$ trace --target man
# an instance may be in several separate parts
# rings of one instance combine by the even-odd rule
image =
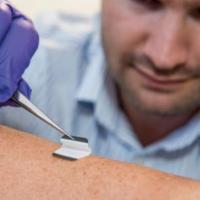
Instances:
[[[65,22],[66,16],[48,16],[48,20],[40,24],[41,47],[25,77],[33,90],[32,101],[46,113],[59,122],[62,127],[75,135],[88,138],[94,154],[103,156],[113,159],[137,163],[164,171],[200,180],[200,171],[198,167],[200,163],[199,142],[200,131],[199,122],[199,103],[200,97],[198,92],[200,87],[199,34],[199,15],[200,1],[194,0],[190,1],[184,0],[161,1],[155,0],[150,1],[128,0],[103,0],[102,5],[102,17],[95,20],[92,25],[83,19],[71,18]],[[38,134],[54,141],[60,141],[57,133],[23,111],[15,108],[1,108],[1,123]],[[6,103],[15,90],[23,71],[28,65],[23,60],[24,55],[18,50],[16,54],[21,61],[19,66],[5,58],[7,65],[1,65],[7,71],[3,75],[8,73],[9,66],[13,65],[13,69],[23,68],[17,75],[18,81],[12,80],[12,75],[9,80],[15,87],[7,85],[2,95],[7,94],[2,103]],[[27,48],[32,50],[26,57],[29,61],[37,45],[33,47],[27,42]],[[80,29],[84,24],[86,28],[80,33]],[[11,48],[7,44],[5,52]],[[16,11],[10,6],[13,15]],[[7,76],[1,83],[6,83]],[[9,74],[14,74],[12,69]],[[31,42],[32,45],[38,42]],[[35,33],[33,38],[37,38]]]

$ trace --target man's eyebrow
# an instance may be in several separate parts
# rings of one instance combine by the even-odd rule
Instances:
[[[159,1],[164,3],[165,4],[172,4],[170,5],[175,4],[182,4],[182,6],[190,8],[195,8],[196,6],[196,8],[200,7],[200,0],[159,0]]]
[[[200,0],[187,0],[186,2],[185,0],[185,4],[184,2],[185,6],[186,6],[190,8],[192,7],[193,8],[199,8],[200,6]],[[181,0],[181,1],[182,1],[183,0]]]

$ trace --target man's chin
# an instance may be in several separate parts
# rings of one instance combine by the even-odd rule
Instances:
[[[137,109],[147,115],[150,115],[156,117],[170,117],[179,116],[185,114],[183,111],[177,111],[176,109],[176,111],[170,108],[171,109],[164,109],[161,107],[162,108],[158,107],[151,107],[151,108],[143,106],[142,108],[142,106]]]
[[[155,117],[173,117],[190,114],[194,112],[195,108],[190,108],[186,106],[176,103],[173,104],[173,103],[168,102],[168,104],[160,102],[157,102],[156,100],[153,102],[148,102],[140,100],[140,102],[138,99],[137,103],[133,102],[132,103],[134,109],[146,115],[151,115]],[[148,100],[147,98],[146,100]]]
[[[190,115],[200,109],[200,88],[186,88],[178,89],[174,91],[169,91],[171,92],[153,90],[145,87],[138,81],[135,84],[130,81],[125,84],[121,81],[119,85],[121,86],[119,92],[122,101],[126,108],[126,110],[129,109],[133,111],[140,112],[144,115],[150,115],[163,117],[167,116],[171,117],[173,116]]]

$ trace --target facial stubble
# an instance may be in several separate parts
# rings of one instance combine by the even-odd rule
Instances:
[[[190,89],[188,89],[183,83],[183,87],[178,91],[169,92],[165,91],[156,91],[139,84],[140,83],[134,83],[134,77],[132,78],[130,77],[130,73],[133,67],[128,60],[123,58],[119,61],[114,64],[110,63],[107,57],[108,68],[112,78],[116,86],[116,90],[119,98],[119,103],[123,108],[124,101],[131,110],[141,112],[147,115],[150,115],[162,117],[171,117],[184,115],[194,113],[199,109],[200,105],[200,80],[199,76],[196,77],[190,80]],[[164,101],[168,101],[168,105],[163,105],[162,102],[157,102],[159,101],[157,97],[161,96],[162,94],[162,98],[168,98]],[[150,96],[154,98],[154,104],[147,102]],[[146,92],[146,97],[142,96],[141,92]],[[188,83],[185,84],[188,85]]]

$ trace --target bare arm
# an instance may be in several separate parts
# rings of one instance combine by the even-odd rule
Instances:
[[[74,200],[79,199],[86,200],[93,199],[98,200],[107,199],[124,200],[128,199],[135,200],[195,200],[200,199],[200,182],[169,175],[155,170],[131,164],[127,164],[115,161],[108,160],[97,157],[90,157],[77,161],[70,161],[53,157],[52,152],[59,146],[46,140],[34,136],[30,134],[20,132],[15,130],[0,126],[0,196],[1,200],[25,200],[30,199],[47,200],[61,199]]]

